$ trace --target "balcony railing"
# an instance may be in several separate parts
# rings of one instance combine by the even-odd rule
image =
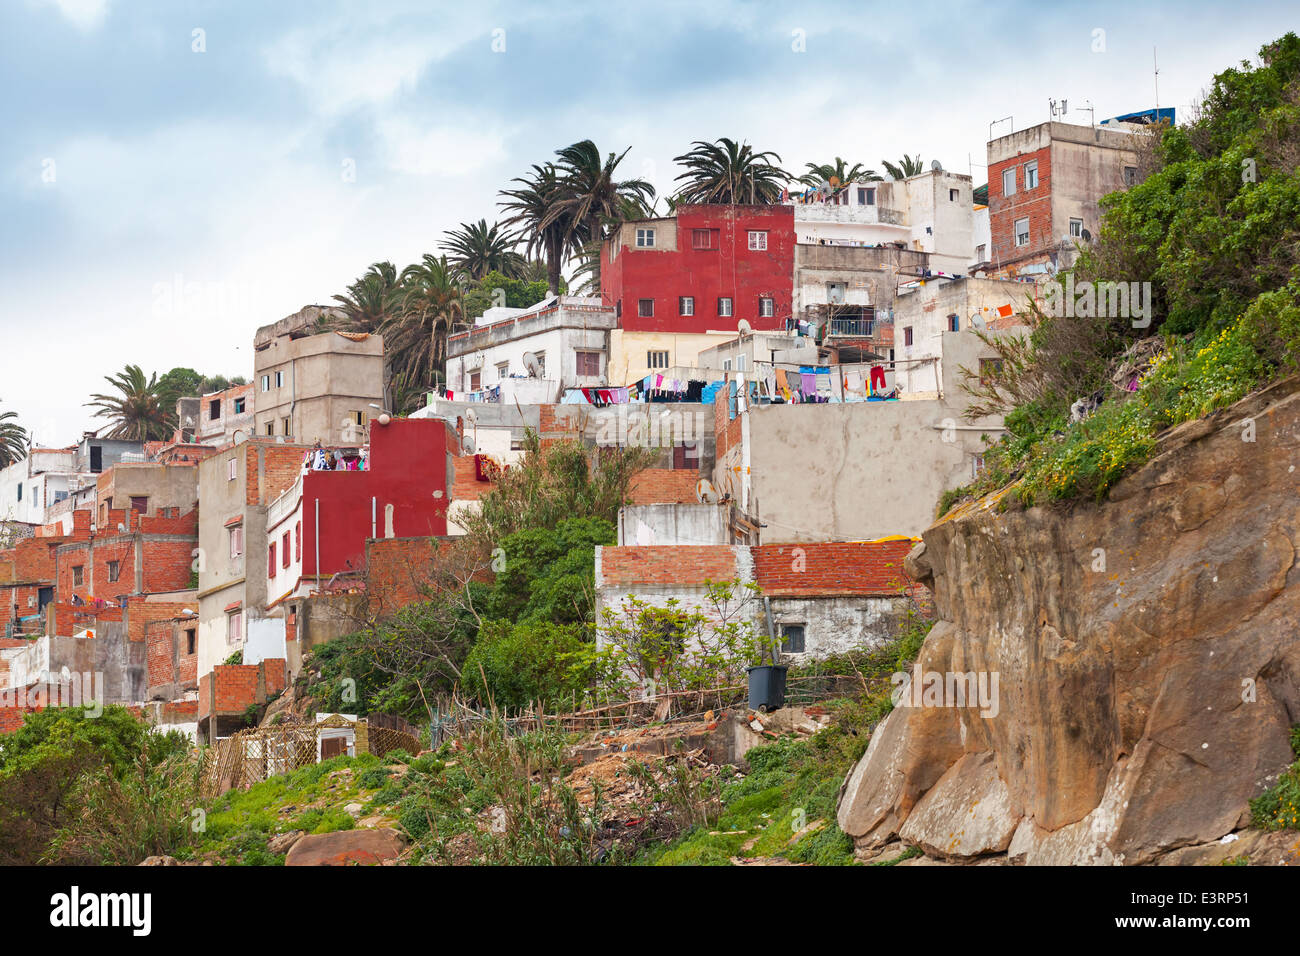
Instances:
[[[874,334],[875,328],[874,319],[856,317],[854,318],[832,318],[830,322],[829,335],[836,336],[871,338]]]

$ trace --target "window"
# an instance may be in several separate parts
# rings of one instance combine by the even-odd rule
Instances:
[[[769,297],[759,297],[759,308],[758,313],[760,317],[774,317],[774,300]]]
[[[237,459],[233,457],[228,460],[228,480],[235,480],[237,476]]]
[[[469,380],[469,391],[478,391],[481,387],[481,371],[474,371],[470,373]]]
[[[148,496],[130,496],[130,510],[138,512],[142,514],[147,513],[148,509]]]
[[[913,346],[913,330],[911,326],[904,327],[904,346]]]
[[[875,188],[861,187],[857,189],[857,201],[858,205],[875,205]]]
[[[244,545],[243,529],[242,526],[231,527],[229,534],[229,556],[233,559],[238,558],[243,555]]]
[[[982,262],[986,261],[987,253],[987,249],[986,244],[979,244],[976,248],[975,258],[977,262]]]
[[[736,371],[744,371],[746,367],[746,355],[742,353],[736,356],[735,367]]]
[[[268,436],[274,436],[274,420],[268,420],[265,424],[265,434]]]
[[[227,637],[228,643],[233,644],[238,642],[242,637],[242,612],[238,610],[228,613],[227,624]]]
[[[654,300],[651,298],[638,299],[638,317],[653,317],[654,313]]]
[[[1038,187],[1038,165],[1037,161],[1031,161],[1025,165],[1025,189],[1030,190]]]
[[[274,373],[275,377],[275,385],[277,389],[283,386],[283,372],[278,371]]]
[[[365,426],[367,423],[367,417],[365,412],[361,410],[355,410],[350,413],[352,423],[359,426]]]
[[[651,228],[637,228],[636,233],[636,246],[639,248],[653,248],[655,245],[655,229]]]
[[[951,332],[955,332],[959,331],[959,318],[958,314],[954,313],[948,315],[948,330]]]
[[[268,577],[273,579],[276,575],[276,562],[277,546],[275,542],[270,542],[268,546]]]
[[[281,434],[286,437],[291,435],[291,421],[289,417],[286,417],[281,420]]]
[[[663,351],[649,351],[647,354],[647,366],[650,368],[668,368],[669,352],[665,350]]]
[[[698,471],[699,465],[699,447],[698,442],[673,445],[673,458],[672,469],[677,470],[693,470]]]
[[[221,402],[218,398],[210,401],[209,409],[210,419],[214,420],[220,418],[221,414]]]
[[[601,359],[601,353],[594,351],[576,351],[575,355],[576,359],[576,375],[593,377],[600,375]]]
[[[495,367],[498,380],[503,380],[509,376],[509,362],[505,362],[497,363]]]
[[[960,194],[958,189],[950,189],[949,194],[950,202],[958,202],[959,200]]]
[[[79,587],[83,585],[84,581],[84,565],[77,565],[72,567],[73,583],[73,587]]]
[[[270,375],[263,375],[261,378],[261,391],[266,392],[270,390]]]
[[[291,562],[290,539],[290,532],[286,531],[282,536],[281,543],[281,567],[288,568]]]
[[[768,233],[764,230],[750,230],[748,233],[748,249],[752,251],[764,251],[768,248],[767,243]]]
[[[1069,235],[1072,237],[1081,238],[1083,231],[1083,220],[1072,218],[1069,221]]]
[[[805,649],[805,624],[781,624],[781,650],[786,653],[803,653]]]
[[[246,407],[246,398],[236,398],[233,402],[233,412],[236,414],[244,414]]]
[[[1002,178],[1004,196],[1010,196],[1016,193],[1016,183],[1015,168],[1013,167],[1003,171]]]
[[[692,248],[699,250],[707,250],[717,248],[718,244],[717,242],[718,230],[714,229],[692,229]]]
[[[295,547],[295,561],[301,561],[301,530],[302,528],[301,521],[296,523],[294,531]]]
[[[186,637],[186,656],[193,656],[196,652],[196,631],[193,629],[187,629],[185,633]]]
[[[679,298],[679,316],[694,316],[694,296],[683,296]]]
[[[1015,221],[1015,245],[1018,247],[1023,246],[1028,244],[1030,239],[1029,222],[1029,218],[1023,218]]]
[[[1135,185],[1137,181],[1137,168],[1133,166],[1124,166],[1123,173],[1124,184],[1127,186]]]
[[[996,381],[1000,378],[1003,367],[1003,360],[999,358],[981,358],[979,361],[979,377],[981,385],[987,385]]]
[[[984,470],[985,464],[984,457],[981,453],[971,456],[971,478],[976,479]]]
[[[730,317],[733,313],[733,303],[731,297],[720,297],[717,301],[717,315],[720,317]]]
[[[120,573],[120,562],[116,560],[108,561],[108,579],[110,583],[118,581]]]

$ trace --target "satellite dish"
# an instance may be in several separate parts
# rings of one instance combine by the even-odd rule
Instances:
[[[1081,238],[1086,242],[1091,241],[1092,237],[1091,233],[1088,230],[1084,229],[1081,234]]]
[[[465,454],[474,454],[476,451],[476,445],[473,439],[469,437],[467,437],[462,440],[462,448]]]
[[[696,496],[698,501],[705,504],[716,504],[719,499],[717,492],[711,482],[708,479],[702,478],[697,482],[696,491]]]
[[[737,329],[739,334],[744,335],[748,334],[752,331],[752,327],[748,320],[740,319],[737,324]]]
[[[930,166],[931,170],[937,172],[943,171],[943,168],[941,164],[938,160],[932,160]]]
[[[478,415],[475,409],[467,409],[464,417],[467,425],[472,426],[476,426],[478,421]]]
[[[536,378],[541,378],[542,374],[541,365],[535,353],[531,351],[527,351],[522,357],[522,361],[530,376]]]

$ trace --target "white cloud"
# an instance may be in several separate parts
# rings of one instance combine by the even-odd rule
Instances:
[[[57,7],[62,16],[79,29],[87,32],[96,29],[104,20],[108,12],[109,0],[43,0],[44,5]]]
[[[469,123],[424,127],[419,123],[403,118],[391,117],[379,121],[378,128],[386,161],[395,171],[422,176],[436,175],[459,176],[490,166],[505,157],[503,136],[492,130],[474,130]]]

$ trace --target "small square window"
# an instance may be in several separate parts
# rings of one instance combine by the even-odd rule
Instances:
[[[781,651],[787,653],[803,653],[805,649],[805,624],[781,624]]]
[[[1003,195],[1008,196],[1014,195],[1016,191],[1016,183],[1015,166],[1005,170],[1002,175]]]
[[[209,409],[210,419],[215,420],[221,417],[221,402],[218,398],[210,401]]]
[[[751,230],[748,233],[748,249],[752,251],[763,251],[767,249],[767,231]]]
[[[769,297],[759,297],[759,317],[774,317],[774,300]]]
[[[654,317],[654,300],[651,298],[638,299],[638,317]]]
[[[586,377],[595,377],[600,375],[601,359],[601,353],[594,351],[576,351],[575,355],[576,363],[576,375]]]
[[[733,302],[731,297],[720,297],[717,301],[717,315],[720,317],[729,317],[733,315]]]
[[[509,361],[505,362],[497,363],[495,367],[498,380],[503,380],[509,377]]]
[[[149,500],[147,496],[130,496],[130,510],[144,514],[148,513],[148,502]]]
[[[238,610],[228,614],[227,625],[227,638],[229,644],[237,643],[242,637],[242,612]]]
[[[960,193],[958,189],[950,189],[949,194],[950,202],[958,202],[960,197]]]
[[[84,565],[78,565],[72,567],[73,586],[78,587],[82,586],[84,582]]]
[[[1137,167],[1133,166],[1125,166],[1123,172],[1124,185],[1129,186],[1135,185],[1137,181]]]
[[[477,371],[472,371],[469,376],[469,391],[478,391],[481,387],[481,372]]]
[[[233,410],[235,414],[244,414],[246,407],[246,398],[235,398],[233,404]]]
[[[652,228],[638,228],[636,231],[636,246],[639,248],[651,248],[655,246],[655,230]]]
[[[712,229],[692,229],[692,248],[699,250],[708,250],[717,248],[717,236],[718,230]]]
[[[647,353],[647,366],[650,368],[668,368],[669,354],[665,349],[660,351],[651,351]]]
[[[694,316],[694,296],[683,296],[679,298],[679,315],[684,316]]]
[[[1083,220],[1072,218],[1069,221],[1069,236],[1081,239],[1083,231]]]
[[[979,377],[981,385],[987,385],[997,381],[1002,374],[1003,360],[999,358],[981,358],[979,361]]]
[[[1018,247],[1029,244],[1030,239],[1029,222],[1029,218],[1023,218],[1015,221],[1015,245]]]

